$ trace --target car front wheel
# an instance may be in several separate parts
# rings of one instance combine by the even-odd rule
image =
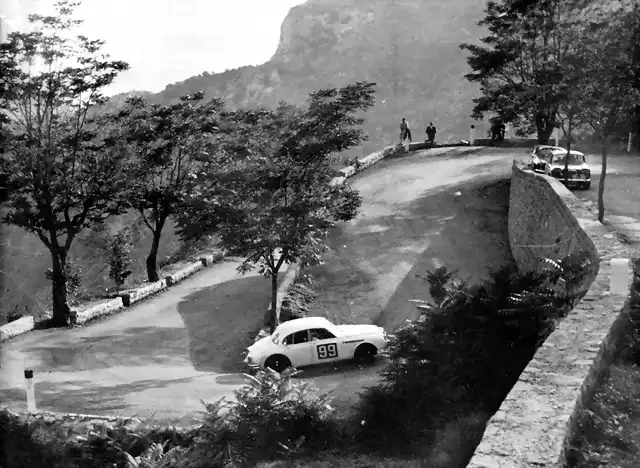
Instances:
[[[377,349],[374,345],[370,344],[363,344],[358,346],[354,354],[354,358],[358,361],[369,361],[373,360],[377,353]]]
[[[271,355],[265,362],[265,367],[271,368],[273,370],[279,373],[283,372],[283,371],[289,367],[291,367],[291,363],[289,359],[285,356],[281,355]]]

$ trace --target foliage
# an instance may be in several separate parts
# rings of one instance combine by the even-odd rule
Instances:
[[[83,299],[80,295],[82,288],[82,282],[83,270],[79,265],[68,260],[65,266],[65,275],[67,279],[66,284],[66,292],[70,304],[75,305]],[[45,272],[46,279],[52,282],[54,281],[54,272],[52,268],[48,268]]]
[[[286,296],[283,298],[281,314],[280,318],[282,322],[289,320],[306,316],[311,304],[317,297],[317,293],[304,284],[305,278],[301,276],[295,280],[288,290]]]
[[[270,369],[258,372],[255,376],[245,375],[250,383],[235,392],[237,403],[232,406],[226,419],[226,423],[232,432],[236,450],[249,462],[268,460],[284,456],[290,456],[322,450],[332,438],[338,436],[338,431],[328,397],[309,388],[309,383],[293,383],[290,378],[298,372],[292,369],[287,370],[280,374]]]
[[[116,286],[116,294],[119,294],[121,288],[125,283],[127,279],[132,273],[130,267],[133,262],[131,254],[132,237],[132,233],[130,229],[125,228],[107,238],[105,249],[109,264],[109,276],[114,282]]]
[[[484,18],[479,24],[487,28],[491,34],[481,39],[482,45],[465,43],[459,46],[470,54],[467,60],[473,72],[466,75],[468,80],[480,84],[482,97],[474,99],[475,106],[472,116],[477,119],[482,118],[485,113],[493,112],[505,121],[514,123],[521,135],[536,131],[539,143],[546,144],[556,124],[556,117],[563,90],[560,86],[564,56],[574,43],[566,40],[562,33],[566,21],[575,13],[573,2],[546,0],[535,2],[516,0],[488,1]]]
[[[432,272],[427,272],[427,276],[417,275],[428,282],[429,286],[429,293],[435,305],[439,307],[444,303],[448,296],[450,291],[447,287],[453,279],[453,277],[457,271],[449,272],[445,266],[441,266]]]
[[[424,446],[435,440],[437,433],[453,421],[461,421],[476,414],[493,414],[539,346],[553,329],[555,322],[571,308],[583,285],[583,274],[578,273],[587,261],[585,255],[575,255],[560,262],[548,261],[548,267],[540,272],[520,275],[513,266],[492,273],[491,280],[479,285],[471,286],[453,280],[444,267],[426,277],[446,288],[446,296],[422,311],[422,317],[398,330],[391,340],[386,353],[391,361],[383,373],[384,381],[363,393],[356,417],[362,423],[358,438],[364,445],[371,440],[370,449],[410,450],[417,441]],[[443,286],[441,280],[448,279]]]
[[[109,60],[101,51],[104,42],[80,36],[71,37],[72,30],[80,21],[72,19],[76,3],[60,0],[55,4],[56,16],[33,15],[29,17],[34,32],[10,34],[8,41],[0,45],[0,106],[5,116],[3,127],[6,139],[0,165],[0,173],[7,174],[8,208],[4,221],[22,228],[38,237],[52,254],[54,325],[64,325],[70,312],[66,296],[66,262],[71,245],[81,231],[124,209],[123,189],[126,182],[125,174],[126,156],[117,140],[109,140],[91,117],[91,112],[106,101],[101,92],[117,75],[128,67],[124,62]]]
[[[199,225],[206,230],[217,229],[222,243],[230,252],[245,257],[239,271],[245,272],[257,266],[261,274],[271,278],[272,284],[271,306],[264,323],[273,329],[276,325],[277,277],[282,264],[298,261],[303,266],[320,263],[326,248],[324,240],[334,222],[354,219],[361,202],[359,194],[348,185],[329,185],[332,175],[330,155],[358,145],[366,138],[359,126],[364,121],[356,116],[373,105],[374,83],[357,83],[340,89],[324,89],[312,93],[304,109],[281,103],[277,109],[239,110],[225,114],[228,138],[223,146],[225,152],[237,156],[222,177],[219,172],[203,175],[195,197],[200,205],[183,208],[179,225]],[[219,213],[226,210],[224,218]]]
[[[614,133],[620,122],[632,120],[640,94],[637,84],[640,77],[639,47],[636,41],[637,36],[640,32],[640,7],[636,4],[632,10],[621,8],[598,15],[593,15],[590,21],[576,22],[565,34],[581,46],[569,52],[563,72],[563,78],[566,95],[564,106],[569,109],[565,112],[579,122],[592,128],[601,143],[602,165],[598,196],[598,220],[604,221],[604,193],[607,165],[608,140]]]
[[[221,161],[215,145],[215,136],[218,131],[218,117],[223,105],[219,99],[204,100],[204,92],[181,97],[178,103],[170,105],[149,104],[141,97],[128,98],[123,108],[103,116],[103,121],[114,129],[126,142],[129,150],[135,157],[129,169],[130,183],[128,201],[140,214],[146,226],[153,234],[151,248],[146,262],[148,279],[151,283],[159,279],[157,269],[157,255],[163,228],[168,218],[175,215],[181,203],[192,190],[192,182],[200,172],[205,171],[213,177]]]
[[[33,430],[26,424],[3,408],[0,412],[0,446],[4,448],[0,453],[0,465],[4,468],[21,468],[25,467],[36,468],[48,468],[55,467],[61,456],[55,444],[48,444],[39,442],[33,438]]]

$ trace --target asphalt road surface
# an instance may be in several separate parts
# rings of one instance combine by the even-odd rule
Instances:
[[[235,271],[240,259],[228,259],[221,263],[203,270],[165,292],[126,311],[84,327],[34,331],[3,344],[3,366],[0,370],[0,404],[16,410],[26,409],[23,369],[33,369],[38,409],[55,411],[140,417],[163,423],[188,424],[197,421],[203,408],[201,400],[212,402],[222,397],[233,398],[233,392],[243,384],[241,351],[248,345],[260,326],[269,295],[269,281],[255,274],[240,275]],[[434,191],[443,190],[460,182],[508,175],[514,153],[486,149],[474,154],[464,154],[469,148],[425,151],[401,158],[385,161],[356,177],[352,183],[363,195],[362,213],[344,229],[343,236],[349,236],[355,245],[364,228],[371,232],[381,216],[393,214],[411,205],[415,221],[411,229],[417,232],[425,226],[420,219],[432,219],[438,216],[433,205],[427,205],[428,212],[420,213],[420,204],[413,203]],[[300,378],[312,381],[321,390],[332,391],[338,402],[351,403],[363,388],[379,381],[378,372],[385,363],[379,360],[375,364],[361,368],[351,364],[306,370]],[[400,281],[412,269],[412,262],[420,256],[411,252],[390,265],[375,265],[377,301],[387,302]],[[430,239],[438,238],[437,228],[430,224]],[[468,249],[462,248],[455,255],[466,256]],[[408,245],[406,250],[427,248]]]

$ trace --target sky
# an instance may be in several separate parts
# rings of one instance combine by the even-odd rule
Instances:
[[[77,18],[85,21],[77,30],[88,37],[107,41],[104,50],[114,59],[127,61],[130,65],[130,70],[120,75],[106,93],[113,94],[133,90],[161,91],[167,85],[204,72],[216,73],[246,65],[257,65],[268,61],[276,51],[282,22],[291,7],[304,3],[304,0],[83,0],[76,12]],[[27,18],[30,13],[50,14],[55,0],[0,0],[0,14],[13,30],[22,30],[28,23]]]

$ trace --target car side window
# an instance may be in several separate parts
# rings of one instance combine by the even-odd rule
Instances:
[[[316,329],[311,329],[310,332],[311,341],[318,340],[322,340],[335,338],[335,336],[331,332],[326,329],[322,328],[318,328]]]
[[[291,334],[284,338],[283,343],[285,345],[298,344],[305,343],[309,341],[309,335],[308,330],[302,330]]]

